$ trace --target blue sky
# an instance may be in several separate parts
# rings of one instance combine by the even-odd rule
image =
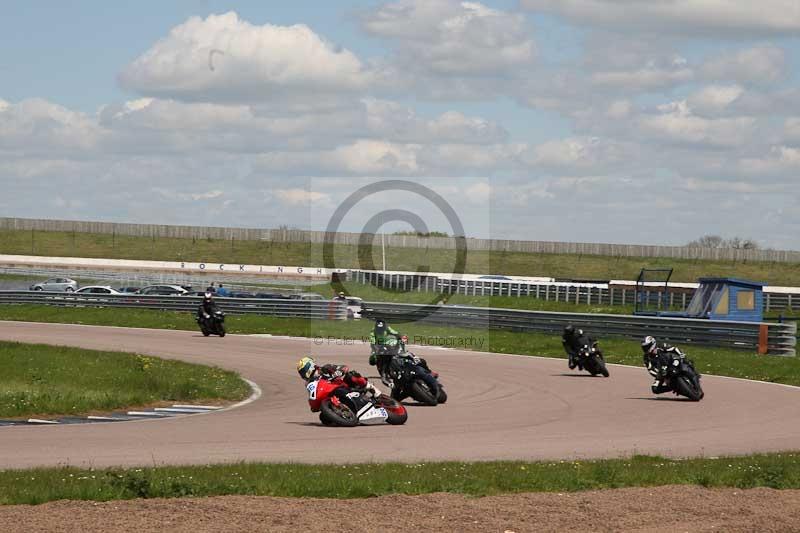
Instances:
[[[458,2],[454,0],[399,0],[319,2],[179,2],[132,4],[85,1],[73,3],[17,2],[7,5],[0,26],[0,182],[11,194],[0,202],[4,215],[271,227],[282,224],[318,229],[348,193],[363,184],[394,177],[418,181],[445,195],[456,206],[469,235],[550,240],[681,244],[704,234],[750,237],[771,248],[800,248],[800,211],[795,203],[800,186],[800,7],[786,0],[771,0],[751,5],[734,1],[690,0],[673,4],[621,4],[612,0]],[[343,229],[357,231],[370,214],[399,200],[387,196],[362,207]],[[431,205],[398,195],[436,229],[447,225]],[[210,73],[205,59],[211,49],[220,50],[218,69]]]

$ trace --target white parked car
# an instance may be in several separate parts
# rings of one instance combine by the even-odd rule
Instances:
[[[37,283],[31,286],[30,285],[30,290],[37,291],[60,292],[75,292],[78,288],[78,283],[74,280],[67,278],[52,278],[43,282]]]
[[[350,296],[346,297],[347,300],[348,318],[356,319],[360,319],[362,311],[363,305],[363,299],[358,297],[351,297]]]
[[[289,298],[295,300],[302,300],[323,301],[328,301],[325,297],[317,293],[307,293],[295,293],[290,295]]]
[[[184,295],[188,294],[188,291],[182,287],[175,285],[151,285],[141,289],[135,294],[146,295],[164,296],[171,295]]]
[[[124,294],[109,286],[87,286],[81,288],[76,291],[75,290],[76,294],[110,294],[114,295],[119,294]]]

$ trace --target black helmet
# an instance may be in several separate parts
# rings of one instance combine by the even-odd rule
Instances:
[[[572,324],[568,324],[564,329],[563,333],[564,337],[570,337],[574,336],[575,332],[575,328]]]

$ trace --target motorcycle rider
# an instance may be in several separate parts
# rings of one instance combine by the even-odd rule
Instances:
[[[397,350],[391,350],[387,354],[385,350],[380,350],[380,346],[396,347],[402,336],[400,333],[387,324],[385,320],[377,317],[373,330],[370,334],[370,338],[371,354],[369,360],[369,364],[373,366],[377,365],[378,370],[384,382],[388,385],[385,375],[385,370],[392,358],[397,352]]]
[[[668,380],[666,372],[674,357],[678,356],[681,360],[685,360],[685,355],[679,348],[665,344],[659,347],[656,339],[651,336],[646,336],[641,343],[643,354],[643,362],[648,371],[655,379],[650,388],[655,395],[674,390]]]
[[[300,359],[297,364],[297,369],[298,373],[307,384],[320,379],[331,381],[341,380],[349,387],[358,389],[362,389],[369,392],[376,397],[381,396],[382,392],[358,372],[350,369],[347,365],[326,364],[321,366],[317,365],[314,359],[308,356]]]
[[[583,330],[575,328],[572,324],[568,324],[563,330],[562,339],[562,344],[568,356],[569,360],[568,365],[571,370],[577,366],[580,370],[584,370],[577,356],[581,348],[585,346],[592,346],[595,341],[590,337],[584,334]]]
[[[213,299],[213,294],[207,291],[204,294],[203,300],[198,308],[197,314],[198,320],[205,321],[211,318],[215,312],[220,311]]]

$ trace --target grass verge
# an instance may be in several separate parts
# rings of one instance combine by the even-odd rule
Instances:
[[[151,405],[166,401],[197,402],[244,399],[250,392],[249,386],[235,373],[218,368],[128,353],[96,351],[55,346],[0,342],[0,417],[8,418],[56,415],[74,415],[106,411],[135,406]]]
[[[555,357],[564,357],[559,336],[494,330],[470,329],[434,326],[418,323],[409,324],[393,323],[395,327],[408,334],[412,344],[442,346],[487,352]],[[80,308],[62,308],[32,305],[0,306],[0,315],[6,320],[83,324],[195,331],[197,327],[191,314],[178,312],[129,309],[116,309],[111,313],[104,309]],[[321,351],[327,345],[352,344],[354,354],[363,353],[365,369],[370,348],[365,343],[371,327],[370,321],[332,321],[278,318],[262,316],[230,315],[226,319],[226,328],[229,333],[286,335],[315,338],[315,343]],[[763,356],[729,349],[682,346],[695,362],[699,371],[704,373],[781,383],[800,386],[800,358]],[[608,362],[637,366],[641,365],[641,350],[637,341],[609,338],[600,341]]]
[[[0,254],[178,261],[197,261],[245,264],[323,266],[322,246],[308,243],[276,243],[268,241],[241,241],[202,239],[176,239],[120,236],[88,233],[0,230]],[[574,279],[635,279],[641,268],[675,268],[673,281],[694,281],[703,276],[730,276],[757,280],[773,285],[800,285],[800,269],[793,263],[736,262],[685,260],[666,258],[645,258],[471,251],[466,258],[465,272],[470,273],[545,276]],[[389,247],[386,251],[387,269],[417,271],[424,266],[433,272],[451,272],[456,262],[455,250],[400,248]],[[380,265],[380,247],[337,245],[335,259],[337,268],[368,268],[367,264]]]
[[[591,461],[386,464],[341,465],[252,464],[88,470],[65,467],[42,469],[0,471],[0,504],[37,504],[62,499],[103,501],[139,498],[199,497],[229,495],[335,498],[361,498],[392,494],[416,495],[443,492],[480,496],[509,493],[567,491],[672,485],[696,485],[715,487],[800,489],[800,454],[787,453],[738,457],[673,460],[650,456]]]

